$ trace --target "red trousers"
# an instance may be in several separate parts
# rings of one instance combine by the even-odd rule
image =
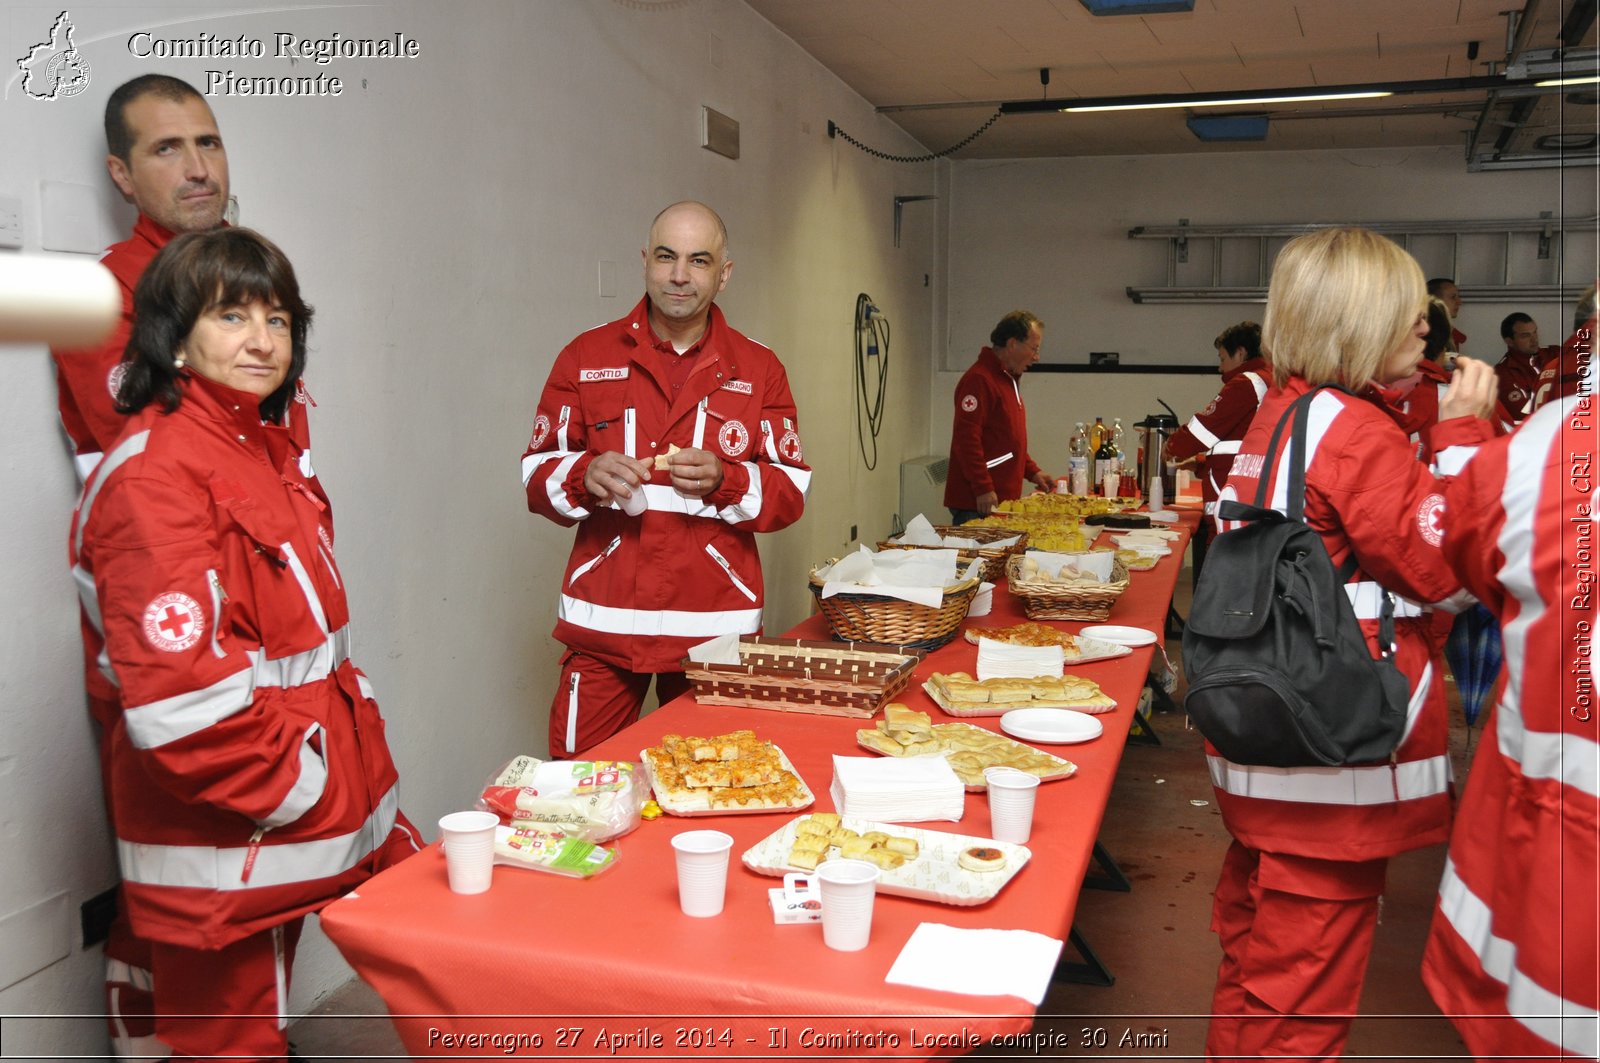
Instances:
[[[556,693],[551,706],[549,726],[549,750],[551,758],[572,759],[638,720],[652,677],[649,673],[635,673],[601,661],[578,651],[570,650],[564,655]],[[688,690],[690,683],[682,672],[654,674],[658,699],[663,705]]]
[[[1348,1036],[1350,1023],[1357,1010],[1376,921],[1377,900],[1383,889],[1386,860],[1343,862],[1259,852],[1234,841],[1227,852],[1215,894],[1212,927],[1219,937],[1222,950],[1206,1047],[1206,1059],[1219,1062],[1266,1057],[1319,1060],[1339,1057]]]
[[[286,1056],[289,974],[304,918],[298,918],[216,950],[200,950],[158,942],[151,943],[152,970],[158,989],[156,1035],[173,1050],[172,1059],[282,1060]]]

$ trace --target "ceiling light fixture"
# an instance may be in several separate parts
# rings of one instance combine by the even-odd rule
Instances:
[[[1084,7],[1092,14],[1098,16],[1123,15],[1138,15],[1181,12],[1193,12],[1194,0],[1081,0]]]
[[[1321,101],[1380,98],[1395,95],[1473,92],[1502,88],[1507,84],[1504,76],[1485,76],[1379,83],[1252,89],[1209,93],[1159,94],[1135,96],[1006,101],[999,104],[1001,112],[1006,115],[1050,112],[1083,113],[1130,110],[1243,106]]]
[[[1552,87],[1559,87],[1582,84],[1590,84],[1600,82],[1600,75],[1592,75],[1588,76],[1579,76],[1534,82],[1535,86],[1543,88]]]
[[[1364,92],[1245,97],[1237,99],[1188,99],[1158,102],[1081,105],[1058,107],[1062,113],[1089,113],[1110,111],[1252,105],[1293,102],[1342,100],[1386,97],[1393,94],[1386,91],[1370,91]]]

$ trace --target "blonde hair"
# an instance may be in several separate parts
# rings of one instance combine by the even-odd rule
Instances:
[[[1337,383],[1357,390],[1373,379],[1387,356],[1400,347],[1426,305],[1426,282],[1417,261],[1393,241],[1361,228],[1328,228],[1297,237],[1281,249],[1272,272],[1262,338],[1279,387],[1295,376],[1314,384]]]

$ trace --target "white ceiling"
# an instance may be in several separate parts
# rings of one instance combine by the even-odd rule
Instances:
[[[1593,0],[1195,0],[1193,12],[1135,16],[1092,16],[1079,0],[746,0],[758,12],[933,152],[957,144],[987,122],[999,101],[1208,92],[1470,77],[1499,72],[1508,54],[1507,8],[1522,7],[1533,21],[1527,48],[1554,49],[1572,7],[1583,8],[1586,27],[1577,46],[1594,48]],[[1006,115],[954,157],[963,159],[1466,144],[1487,102],[1485,90],[1462,93],[1394,96],[1385,99],[1247,107],[1067,114]],[[1595,133],[1600,108],[1541,96],[1502,150],[1523,153],[1546,133]],[[1204,144],[1186,129],[1189,114],[1264,111],[1273,115],[1265,142]],[[1510,118],[1512,103],[1502,102],[1492,112],[1479,145],[1490,149]],[[871,144],[871,130],[844,130]],[[1041,67],[1051,69],[1048,90],[1040,86]],[[1477,61],[1467,60],[1469,42],[1478,42]],[[896,108],[951,104],[961,106],[901,110]]]

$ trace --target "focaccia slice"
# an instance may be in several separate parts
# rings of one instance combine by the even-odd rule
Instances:
[[[980,638],[1028,647],[1044,647],[1059,645],[1069,652],[1077,651],[1077,639],[1069,633],[1031,620],[1006,627],[991,628],[969,627],[964,632],[966,640],[976,645]]]

